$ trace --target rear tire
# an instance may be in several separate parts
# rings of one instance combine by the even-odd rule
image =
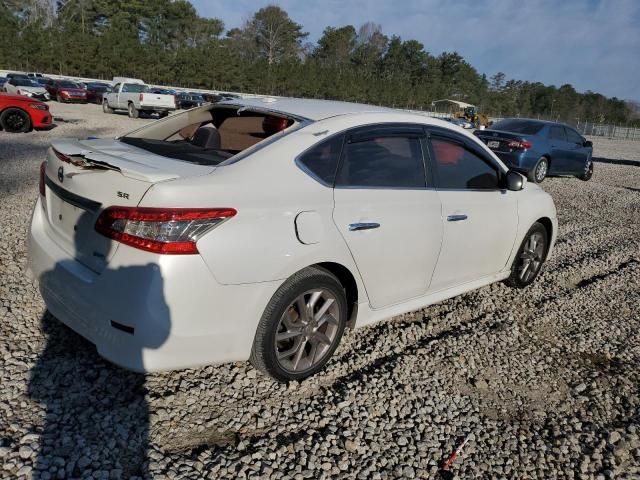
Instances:
[[[546,258],[548,250],[548,233],[545,227],[537,221],[529,230],[525,236],[512,265],[510,277],[504,282],[509,286],[515,288],[523,288],[531,284],[537,277]]]
[[[0,116],[0,125],[5,132],[16,133],[23,133],[29,131],[32,125],[30,117],[26,112],[18,108],[9,108],[4,110]]]
[[[104,113],[113,114],[114,112],[114,111],[108,104],[108,102],[105,98],[102,103]]]
[[[579,179],[584,181],[588,181],[592,178],[594,169],[593,165],[594,164],[590,156],[585,165],[585,167],[584,172],[580,175],[578,177]]]
[[[545,157],[541,157],[536,163],[533,169],[528,176],[528,180],[537,183],[542,183],[546,177],[548,172],[549,166],[549,160]]]
[[[309,267],[298,272],[285,281],[274,294],[267,306],[258,325],[251,353],[250,360],[254,367],[279,382],[304,379],[320,371],[328,361],[338,346],[346,325],[348,311],[345,290],[336,277],[323,269],[315,267]]]
[[[139,112],[137,108],[135,107],[133,103],[129,103],[128,108],[128,116],[131,118],[139,118]]]

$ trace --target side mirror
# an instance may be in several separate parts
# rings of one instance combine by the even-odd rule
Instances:
[[[583,144],[584,147],[592,147],[593,145],[592,141],[585,140]]]
[[[519,191],[523,189],[524,185],[524,177],[520,174],[512,170],[509,170],[506,175],[506,188],[511,191]]]

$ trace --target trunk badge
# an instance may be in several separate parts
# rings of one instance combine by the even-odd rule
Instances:
[[[59,183],[63,183],[64,175],[64,168],[61,166],[60,166],[57,172],[58,180],[61,182]]]

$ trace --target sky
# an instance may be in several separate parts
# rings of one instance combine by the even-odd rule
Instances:
[[[288,0],[191,0],[200,15],[223,19],[226,29],[240,26],[261,7],[270,4],[280,5],[309,35],[308,40],[315,43],[326,26],[360,25],[367,21],[379,23],[387,36],[398,35],[406,40],[415,39],[421,42],[429,53],[437,55],[445,51],[457,51],[475,68],[489,77],[501,70],[509,78],[541,82],[558,86],[569,83],[582,92],[589,90],[624,99],[640,100],[640,0],[324,0],[318,1]]]

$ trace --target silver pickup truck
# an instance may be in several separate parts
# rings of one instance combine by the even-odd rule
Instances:
[[[130,118],[137,118],[141,113],[150,114],[155,112],[159,114],[161,118],[166,116],[170,112],[176,110],[175,95],[152,93],[145,84],[136,82],[122,82],[120,83],[115,83],[109,92],[103,95],[103,111],[106,113],[114,113],[115,110],[127,110]]]

